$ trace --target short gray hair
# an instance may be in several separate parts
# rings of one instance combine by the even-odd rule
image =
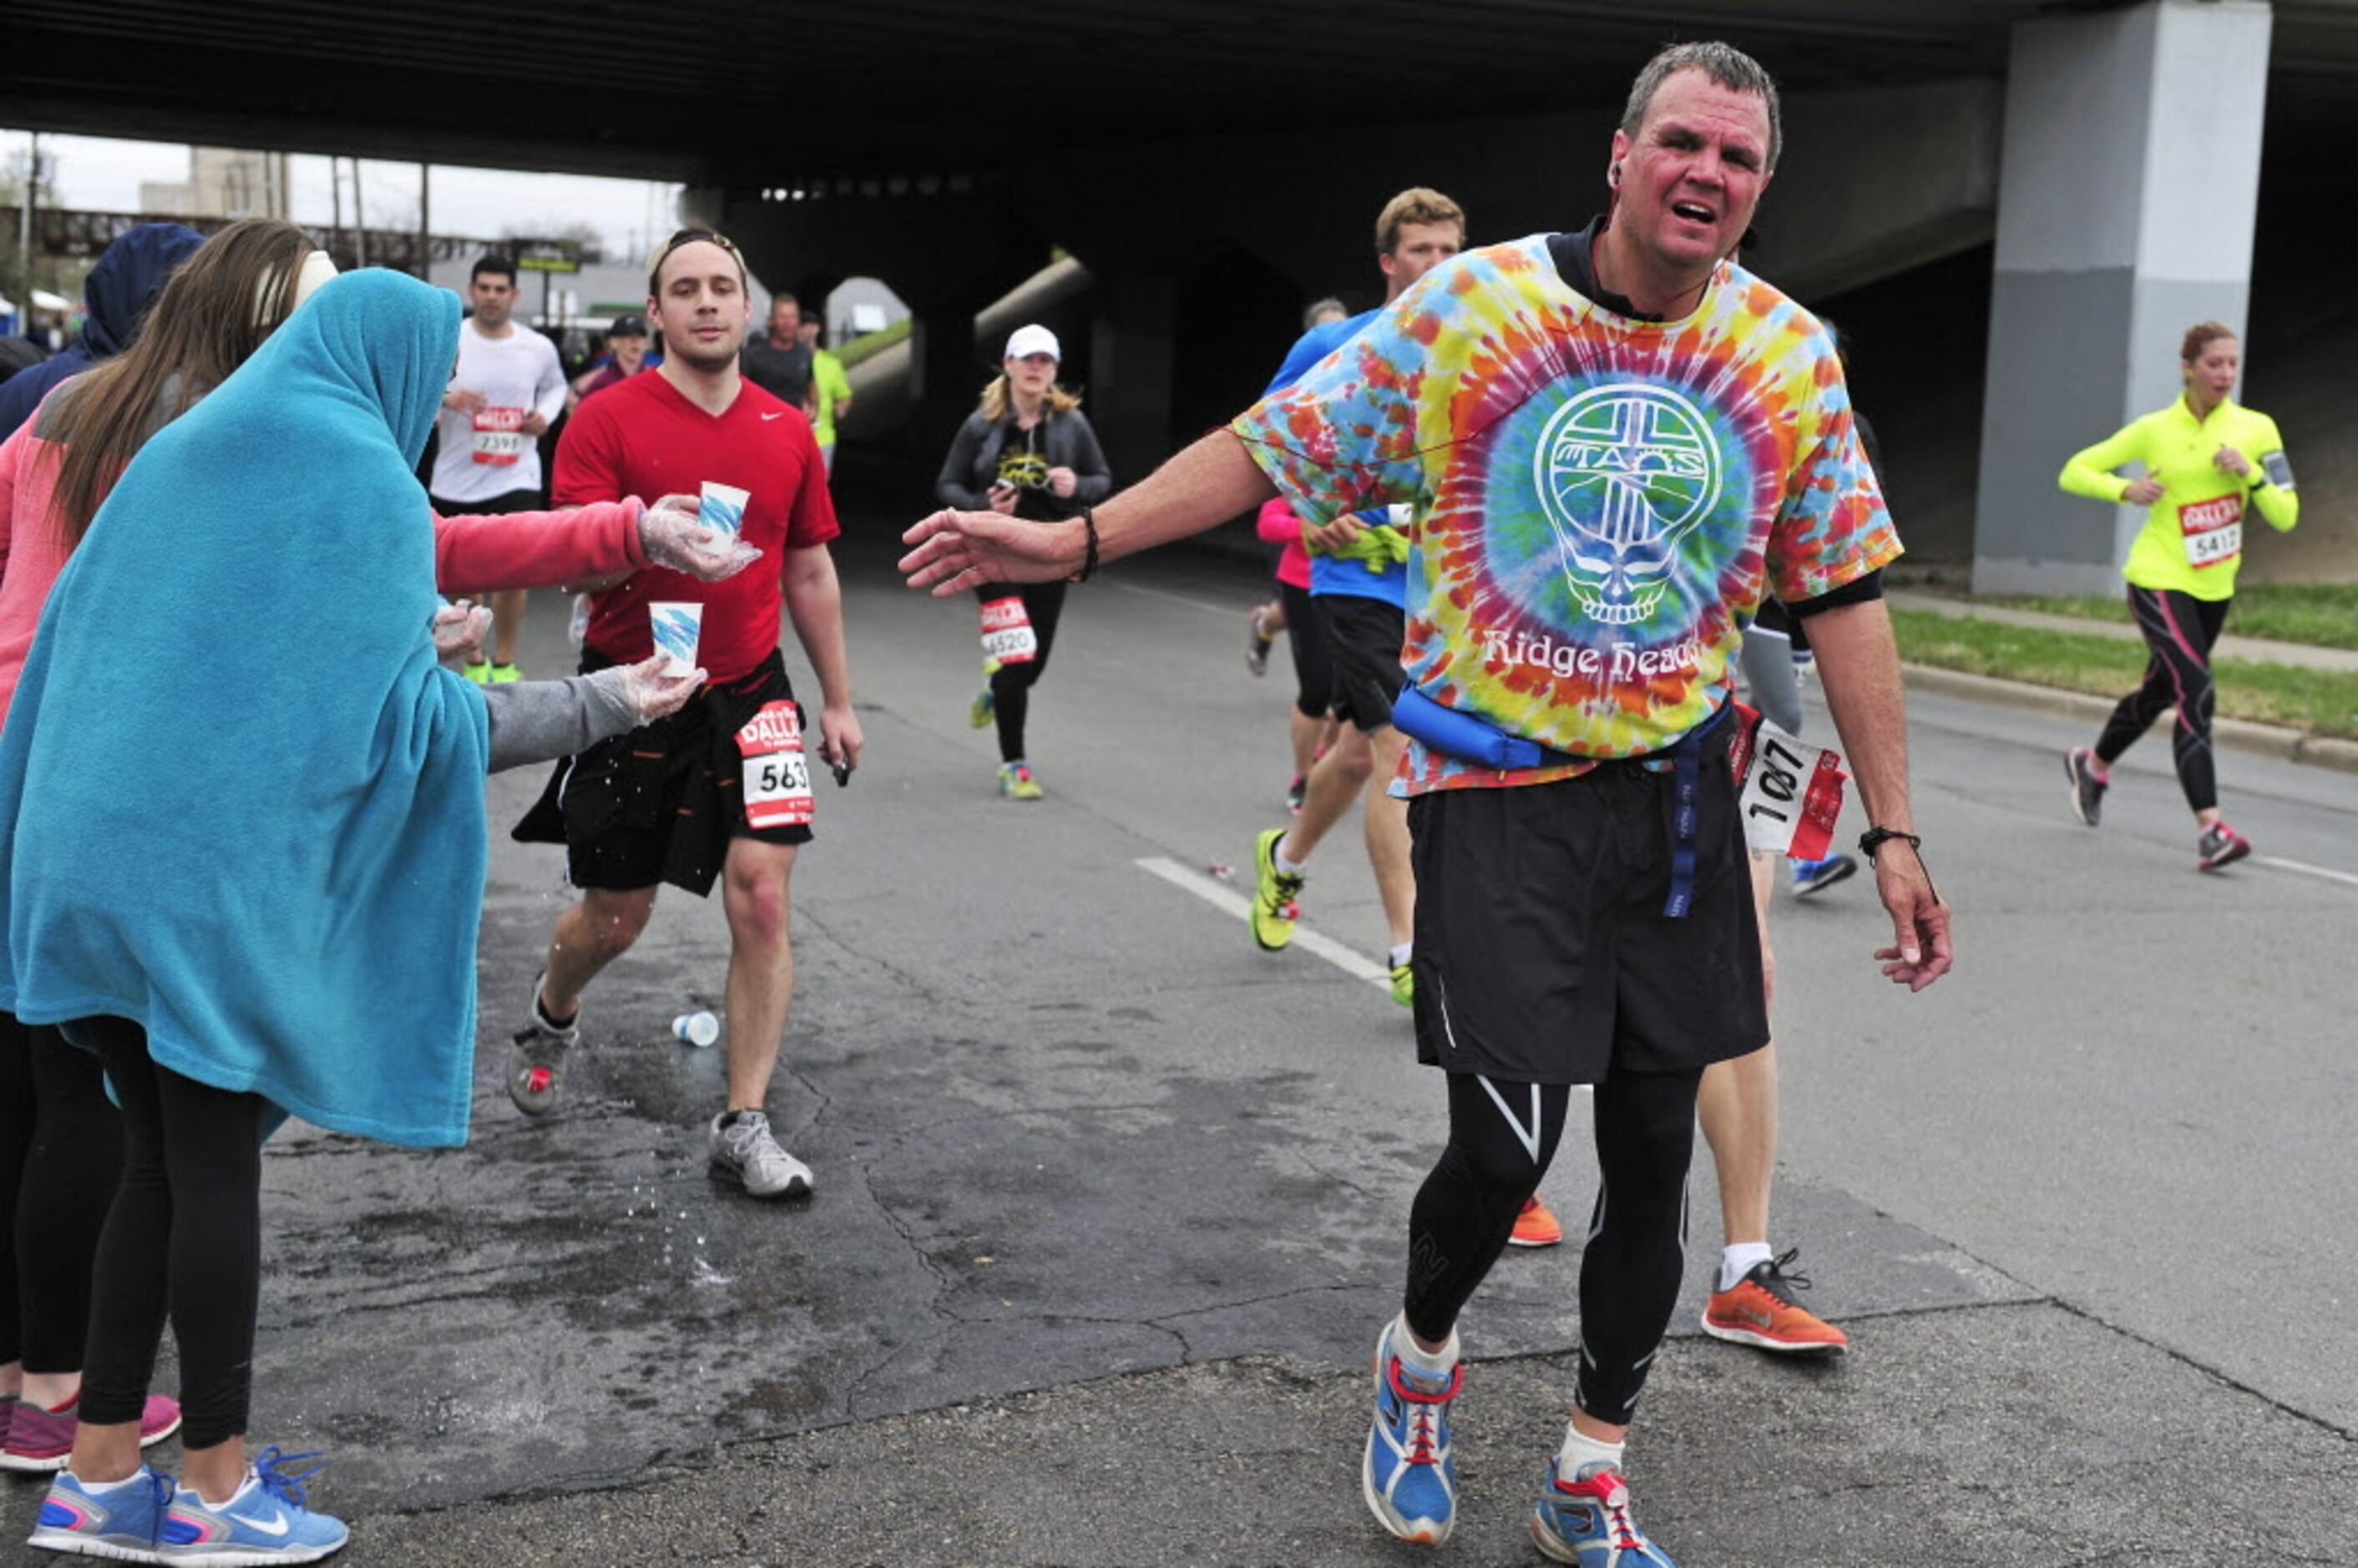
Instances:
[[[1781,122],[1779,98],[1774,80],[1758,61],[1731,45],[1718,40],[1668,45],[1649,61],[1634,81],[1619,127],[1626,135],[1636,138],[1657,93],[1667,79],[1681,70],[1700,70],[1725,90],[1761,97],[1766,106],[1769,128],[1766,173],[1774,169],[1781,152]]]

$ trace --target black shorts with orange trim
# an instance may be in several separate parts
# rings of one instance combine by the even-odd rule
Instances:
[[[665,882],[705,897],[719,875],[732,838],[784,845],[809,843],[815,835],[806,824],[755,829],[746,822],[737,733],[766,702],[794,698],[781,654],[774,651],[753,672],[733,683],[708,685],[679,712],[607,741],[557,764],[539,799],[512,830],[515,841],[566,844],[569,881],[578,888],[631,892]],[[585,649],[582,674],[612,662]]]

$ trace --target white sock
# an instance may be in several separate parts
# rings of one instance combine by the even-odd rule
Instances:
[[[1397,945],[1390,950],[1390,960],[1391,967],[1396,968],[1408,964],[1411,960],[1413,943]]]
[[[1417,1343],[1403,1315],[1395,1320],[1390,1337],[1392,1351],[1409,1370],[1426,1377],[1447,1378],[1461,1359],[1460,1340],[1454,1325],[1447,1341],[1438,1352],[1426,1352]]]
[[[1618,1470],[1621,1466],[1625,1444],[1621,1443],[1606,1443],[1586,1436],[1568,1421],[1563,1442],[1558,1455],[1558,1475],[1564,1479],[1575,1479],[1583,1466],[1600,1462]]]
[[[1272,849],[1272,861],[1278,871],[1288,875],[1303,875],[1307,869],[1306,862],[1297,862],[1289,858],[1285,851],[1288,839],[1282,838]]]
[[[123,1480],[109,1482],[87,1481],[75,1475],[73,1479],[82,1491],[93,1496],[105,1495],[118,1488],[148,1482],[149,1472],[143,1463],[140,1469]]]
[[[1765,1241],[1731,1244],[1724,1249],[1715,1289],[1720,1292],[1731,1290],[1758,1264],[1773,1260],[1772,1248]]]

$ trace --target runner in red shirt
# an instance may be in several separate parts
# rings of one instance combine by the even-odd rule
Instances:
[[[653,566],[611,581],[596,595],[584,643],[584,669],[637,661],[652,653],[651,606],[701,606],[696,663],[708,683],[687,708],[563,762],[514,837],[568,845],[570,880],[584,897],[560,917],[509,1065],[508,1092],[527,1115],[553,1109],[563,1054],[579,1037],[580,992],[644,931],[662,881],[703,896],[720,880],[732,944],[727,982],[728,1104],[708,1128],[711,1162],[759,1197],[808,1194],[812,1173],[773,1141],[764,1109],[791,1000],[793,968],[788,929],[789,881],[797,846],[811,839],[809,771],[801,752],[803,726],[777,643],[783,606],[821,687],[817,754],[842,776],[858,762],[863,738],[851,705],[838,583],[827,544],[838,531],[817,442],[803,414],[740,376],[738,352],[751,319],[743,262],[730,242],[708,229],[675,233],[651,265],[649,316],[666,341],[665,362],[582,403],[556,455],[553,499],[560,506],[727,484],[745,492],[742,535],[769,559],[718,584]]]

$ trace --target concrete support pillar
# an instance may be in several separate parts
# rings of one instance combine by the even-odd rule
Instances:
[[[1098,278],[1099,314],[1092,325],[1091,355],[1092,378],[1087,407],[1120,489],[1142,478],[1170,454],[1175,321],[1175,283],[1167,275],[1122,273]]]
[[[974,321],[977,304],[971,298],[961,297],[940,300],[912,301],[915,313],[912,327],[909,440],[913,450],[938,463],[963,419],[971,412],[989,369],[977,348]]]
[[[2128,8],[2025,22],[2014,29],[2007,89],[1976,517],[1975,592],[2110,593],[2143,511],[2064,496],[2054,482],[2064,459],[2179,391],[2178,346],[2186,326],[2215,319],[2242,330],[2247,307],[2272,13],[2265,0],[2152,0]]]

